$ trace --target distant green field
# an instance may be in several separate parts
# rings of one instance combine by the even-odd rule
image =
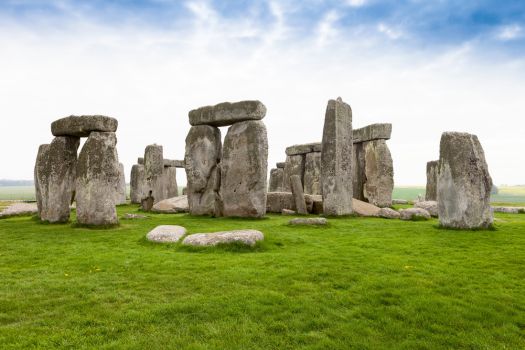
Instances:
[[[0,187],[0,200],[35,200],[35,190],[33,186],[9,186],[5,187]]]

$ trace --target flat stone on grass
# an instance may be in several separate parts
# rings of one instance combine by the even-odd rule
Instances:
[[[409,208],[407,209],[402,209],[399,211],[401,220],[429,220],[431,217],[430,213],[426,210],[421,208]]]
[[[317,226],[322,226],[327,225],[328,222],[326,218],[296,218],[289,221],[290,226],[291,225],[298,225]]]
[[[215,246],[219,244],[225,244],[238,243],[253,247],[258,241],[262,241],[264,238],[264,234],[260,231],[248,229],[249,230],[238,230],[209,233],[198,233],[187,236],[182,243],[183,245],[200,246]]]
[[[175,243],[179,241],[186,233],[186,229],[184,227],[175,225],[162,225],[156,227],[151,231],[146,236],[149,241],[161,243]]]

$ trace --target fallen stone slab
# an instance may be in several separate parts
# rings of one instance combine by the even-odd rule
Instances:
[[[292,189],[292,193],[294,200],[296,210],[298,214],[302,214],[303,215],[308,214],[306,203],[304,195],[303,188],[301,181],[301,178],[297,175],[292,175],[290,179]]]
[[[186,233],[186,229],[184,227],[175,225],[162,225],[156,227],[148,233],[146,237],[149,241],[161,243],[175,243],[179,241]]]
[[[184,195],[163,200],[153,205],[151,211],[159,213],[184,213],[189,212],[188,196]]]
[[[410,208],[406,209],[402,209],[399,211],[401,220],[427,220],[431,218],[431,217],[430,213],[426,210],[421,208]]]
[[[71,116],[59,119],[55,121],[51,124],[51,131],[54,136],[65,136],[84,137],[88,137],[90,133],[94,131],[103,132],[116,132],[118,125],[117,119],[105,116],[97,115],[85,115],[81,116]]]
[[[0,212],[0,218],[5,218],[13,216],[32,215],[37,214],[38,210],[37,203],[14,203],[9,206]]]
[[[498,206],[494,206],[493,208],[492,206],[493,212],[506,213],[512,214],[525,213],[525,207],[510,207]]]
[[[147,219],[150,217],[142,214],[140,214],[126,213],[122,218],[127,220],[142,219]]]
[[[296,218],[289,221],[290,226],[291,225],[303,225],[316,226],[327,225],[328,222],[326,218]]]
[[[171,167],[180,168],[184,168],[184,160],[178,160],[164,159],[164,167]]]
[[[400,213],[397,211],[393,209],[389,208],[381,208],[378,214],[379,217],[389,219],[399,219],[400,217]]]
[[[400,199],[393,199],[392,202],[392,204],[402,205],[406,205],[410,203],[409,202],[408,200]]]
[[[281,214],[284,215],[296,215],[297,213],[295,211],[287,209],[282,209]]]
[[[379,139],[387,140],[391,138],[392,128],[392,124],[388,123],[377,123],[366,126],[362,128],[356,129],[353,130],[353,142],[357,143],[375,140],[381,140]]]
[[[264,118],[266,114],[266,108],[261,101],[254,100],[250,101],[242,101],[233,103],[227,102],[221,103],[214,106],[207,106],[196,109],[189,112],[189,121],[192,126],[202,125],[206,125],[218,127],[231,125],[238,122],[253,120],[260,120]]]
[[[287,147],[285,151],[287,156],[300,155],[309,153],[314,152],[321,152],[322,146],[323,145],[319,142],[315,142],[317,143],[311,143],[295,145]]]
[[[419,201],[421,202],[416,202],[414,205],[415,208],[420,208],[424,209],[429,212],[429,214],[433,217],[437,217],[439,216],[438,203],[437,201]]]
[[[357,199],[354,198],[352,199],[353,203],[353,207],[354,213],[360,216],[371,217],[376,217],[378,216],[381,209],[381,208],[369,203],[361,201]]]
[[[264,238],[264,234],[260,231],[248,229],[249,230],[238,230],[209,233],[199,233],[188,235],[181,244],[195,246],[215,246],[219,244],[225,244],[238,243],[250,246],[254,246],[258,241],[262,241]]]

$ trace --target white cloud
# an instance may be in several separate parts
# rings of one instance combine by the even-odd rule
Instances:
[[[396,40],[402,37],[403,35],[402,31],[399,30],[389,26],[383,23],[381,23],[376,27],[379,32],[384,34],[391,39]]]
[[[331,10],[326,13],[318,24],[316,32],[316,39],[318,46],[323,46],[329,42],[329,41],[337,36],[338,32],[337,26],[336,24],[339,19],[340,18],[338,14],[335,10]]]
[[[514,24],[513,25],[509,25],[501,27],[499,30],[497,34],[497,38],[503,41],[507,41],[512,40],[519,38],[523,36],[523,31],[521,26]]]
[[[365,5],[367,1],[365,0],[347,0],[346,2],[349,6],[354,7],[360,7]]]

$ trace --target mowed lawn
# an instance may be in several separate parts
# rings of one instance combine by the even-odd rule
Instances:
[[[185,215],[157,215],[146,220],[122,221],[119,228],[106,230],[86,229],[69,224],[45,225],[27,216],[0,220],[0,349],[60,348],[85,349],[519,349],[525,348],[525,214],[497,214],[496,230],[465,232],[437,229],[437,221],[417,222],[356,217],[331,219],[327,228],[291,227],[286,224],[290,218],[272,215],[262,220],[196,218]],[[189,249],[175,244],[167,245],[148,243],[144,237],[149,230],[160,224],[184,225],[190,233],[247,228],[259,229],[265,233],[266,241],[254,249],[232,247]],[[136,206],[121,206],[118,213],[136,212]]]

